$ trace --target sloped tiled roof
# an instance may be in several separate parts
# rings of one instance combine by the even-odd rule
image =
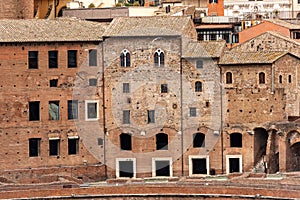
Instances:
[[[188,43],[186,47],[183,48],[183,53],[182,57],[187,58],[208,58],[210,57],[215,58],[220,57],[223,51],[226,46],[226,41],[222,40],[218,40],[220,41],[210,41],[192,42]]]
[[[58,18],[54,20],[42,19],[16,20],[0,20],[0,42],[55,42],[78,41],[102,41],[102,35],[105,30],[106,25],[100,23],[87,21],[71,18]]]
[[[261,52],[242,52],[230,51],[226,51],[220,59],[219,64],[224,65],[246,64],[270,64],[274,62],[281,57],[289,53],[285,52],[286,51]]]
[[[184,28],[190,23],[190,18],[186,17],[182,17],[160,16],[150,17],[119,17],[114,19],[109,26],[103,35],[108,37],[115,36],[161,36],[165,35],[168,36],[172,36],[184,34]]]
[[[300,29],[300,25],[295,24],[287,22],[283,20],[277,19],[267,19],[264,21],[268,21],[270,22],[286,28],[291,29]]]

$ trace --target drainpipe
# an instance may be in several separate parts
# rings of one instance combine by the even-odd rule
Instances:
[[[183,90],[182,85],[183,87],[182,79],[183,81],[182,75],[183,77],[182,60],[182,36],[180,36],[180,106],[181,118],[180,122],[181,124],[180,128],[181,134],[181,159],[182,161],[181,166],[182,172],[182,176],[184,176],[184,158],[183,135],[183,103]]]
[[[271,94],[274,94],[274,76],[275,72],[274,71],[274,63],[272,63],[271,68]]]
[[[106,153],[106,124],[105,105],[105,84],[104,67],[104,39],[103,39],[101,44],[102,50],[101,55],[102,53],[102,93],[103,115],[103,133],[104,131],[103,140],[103,155],[105,171],[105,179],[107,179],[108,178],[107,173]]]
[[[221,162],[222,174],[224,174],[224,157],[223,159],[224,155],[224,150],[223,152],[224,147],[222,146],[224,146],[223,137],[223,93],[222,76],[222,67],[219,66],[220,70],[220,97],[221,103],[220,101],[221,113],[220,124],[221,122],[220,126],[221,142]]]

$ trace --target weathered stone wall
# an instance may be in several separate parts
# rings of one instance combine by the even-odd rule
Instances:
[[[0,19],[32,19],[34,14],[34,0],[9,0],[7,1],[1,1],[0,4]]]

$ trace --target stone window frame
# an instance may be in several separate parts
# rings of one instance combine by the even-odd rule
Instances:
[[[225,74],[225,84],[233,84],[233,73],[231,71],[227,71]]]
[[[136,158],[116,158],[116,178],[122,178],[124,177],[120,177],[120,161],[132,161],[133,163],[133,177],[131,178],[136,178]]]
[[[173,177],[173,166],[172,157],[153,157],[152,160],[152,177],[159,177],[157,176],[156,175],[156,161],[169,161],[169,168],[170,176],[167,177]]]
[[[153,56],[154,58],[154,65],[157,67],[163,67],[165,64],[165,54],[163,50],[159,48],[157,49],[156,49]]]
[[[210,175],[210,166],[209,155],[189,155],[189,176],[193,177]],[[192,160],[194,159],[206,159],[206,167],[207,173],[205,174],[193,174],[193,165]]]
[[[97,121],[99,118],[99,100],[85,100],[85,120],[88,121]],[[96,117],[92,118],[89,118],[88,107],[88,105],[91,103],[96,103]]]
[[[130,67],[131,65],[131,58],[130,51],[126,49],[123,49],[120,54],[120,66],[123,67]]]
[[[227,155],[225,156],[226,158],[226,174],[230,174],[230,170],[229,161],[230,158],[239,158],[239,173],[242,173],[243,171],[243,156],[241,155]]]

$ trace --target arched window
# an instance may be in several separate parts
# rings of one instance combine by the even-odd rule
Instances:
[[[168,150],[168,135],[164,133],[160,133],[156,134],[156,150]]]
[[[193,146],[194,148],[205,147],[205,134],[201,133],[196,133],[194,134],[193,135]]]
[[[282,75],[279,75],[279,83],[282,83]]]
[[[164,64],[164,53],[161,49],[157,49],[154,54],[154,62],[155,66],[163,66]]]
[[[130,52],[126,49],[125,49],[121,52],[120,57],[120,66],[123,67],[130,67]]]
[[[196,82],[195,83],[195,92],[202,92],[202,82],[198,81]]]
[[[259,75],[259,84],[265,84],[265,73],[264,72],[260,72]]]
[[[121,150],[132,150],[132,146],[131,135],[126,133],[122,133],[121,135],[120,133],[120,146]]]
[[[230,134],[230,147],[242,147],[242,134],[240,133],[234,133]]]
[[[226,72],[226,84],[232,84],[232,73],[230,72]]]

